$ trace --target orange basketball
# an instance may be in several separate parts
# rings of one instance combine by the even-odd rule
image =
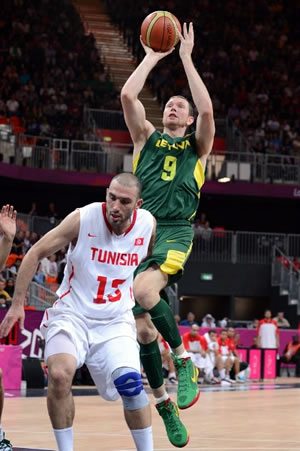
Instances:
[[[172,48],[178,43],[179,39],[179,31],[181,34],[181,27],[180,23],[176,17],[172,13],[165,11],[155,11],[147,16],[144,20],[141,26],[141,37],[144,44],[156,51],[162,52],[166,52]]]

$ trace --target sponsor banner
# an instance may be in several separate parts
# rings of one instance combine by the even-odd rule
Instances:
[[[0,368],[2,369],[4,390],[21,390],[22,361],[22,350],[21,346],[7,345],[0,345]]]
[[[276,362],[277,350],[273,349],[265,349],[264,352],[264,369],[263,378],[266,379],[275,379],[276,377]]]
[[[2,340],[2,344],[19,345],[22,350],[22,355],[25,359],[26,356],[33,357],[42,358],[42,351],[39,346],[39,339],[44,339],[39,329],[41,321],[43,316],[43,312],[39,311],[29,311],[25,311],[25,321],[23,330],[20,329],[18,324],[15,325],[8,336]],[[7,311],[5,308],[0,311],[0,320],[1,322]]]
[[[249,351],[249,355],[250,375],[250,379],[253,380],[257,380],[261,378],[261,359],[262,351],[259,349],[250,349]]]

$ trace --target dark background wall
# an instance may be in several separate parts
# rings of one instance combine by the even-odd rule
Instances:
[[[284,311],[287,319],[297,329],[299,320],[296,306],[289,306],[287,296],[280,296],[278,287],[271,287],[271,265],[265,264],[236,264],[206,263],[194,261],[189,261],[185,268],[184,277],[178,282],[178,289],[180,301],[180,316],[184,319],[189,311],[193,311],[199,321],[209,312],[218,320],[226,316],[234,320],[249,320],[263,317],[265,309],[271,309],[274,316],[280,311]],[[200,279],[203,274],[206,280]]]
[[[203,194],[200,200],[198,215],[202,212],[206,213],[212,227],[222,226],[229,230],[238,230],[291,233],[300,233],[300,199],[288,199],[264,198],[241,196],[226,196]],[[54,202],[59,215],[63,217],[76,208],[95,201],[103,201],[105,197],[105,188],[101,187],[51,184],[34,182],[0,177],[0,203],[11,203],[22,213],[28,212],[31,207],[31,202],[36,201],[38,205],[38,210],[41,215],[45,212],[50,201]]]

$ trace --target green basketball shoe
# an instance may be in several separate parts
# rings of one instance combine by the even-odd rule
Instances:
[[[172,359],[173,359],[177,375],[178,384],[177,397],[177,402],[179,409],[185,409],[190,407],[196,403],[200,395],[200,393],[197,382],[198,378],[198,369],[194,365],[190,357],[184,358],[178,358],[175,354],[171,353]]]
[[[187,430],[181,421],[179,417],[179,413],[177,405],[170,400],[170,397],[169,399],[160,403],[156,405],[159,415],[162,417],[167,433],[169,440],[173,446],[178,447],[184,447],[188,443],[189,439],[189,434]]]

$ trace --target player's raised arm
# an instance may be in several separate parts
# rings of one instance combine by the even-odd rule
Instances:
[[[200,158],[204,157],[204,164],[212,148],[215,131],[212,102],[206,87],[194,66],[191,56],[194,44],[194,37],[193,24],[190,22],[188,30],[185,22],[183,28],[183,34],[180,38],[181,42],[179,52],[188,81],[194,103],[198,111],[198,115],[196,125],[196,133],[197,151]]]
[[[143,105],[138,98],[139,95],[143,88],[147,78],[150,72],[155,66],[160,59],[172,52],[172,50],[164,53],[159,52],[155,52],[150,48],[146,46],[141,42],[142,45],[145,50],[146,54],[144,58],[139,65],[131,75],[124,85],[121,91],[121,101],[126,124],[129,130],[132,139],[135,146],[142,146],[153,132],[154,131],[154,127],[146,118],[145,110]]]
[[[0,338],[7,335],[16,321],[19,321],[21,329],[24,327],[24,301],[26,292],[36,270],[38,264],[40,260],[56,252],[73,240],[78,237],[80,222],[80,214],[78,209],[70,214],[56,227],[40,239],[28,252],[24,258],[18,272],[12,304],[0,326]]]
[[[0,242],[0,271],[6,261],[11,249],[14,237],[16,233],[16,217],[17,213],[13,206],[8,204],[3,206],[0,212],[0,235],[2,235]]]

